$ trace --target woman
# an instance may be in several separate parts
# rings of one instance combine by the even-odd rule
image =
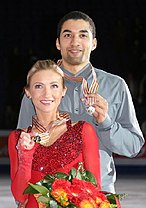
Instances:
[[[68,114],[59,112],[59,107],[61,100],[65,95],[67,89],[64,84],[64,76],[62,71],[57,64],[50,60],[42,60],[35,63],[28,73],[27,78],[27,84],[25,88],[25,92],[28,98],[30,98],[35,108],[36,115],[33,116],[32,121],[32,125],[26,129],[18,129],[11,132],[9,136],[8,147],[10,159],[11,173],[11,182],[12,180],[11,188],[13,196],[18,203],[18,207],[34,208],[38,207],[36,200],[33,195],[22,194],[28,185],[28,182],[35,183],[43,178],[47,174],[54,174],[59,171],[66,173],[68,173],[72,167],[77,168],[79,162],[83,162],[84,168],[92,172],[96,178],[99,189],[100,189],[100,165],[98,145],[98,139],[93,128],[89,123],[82,121],[76,123],[72,123]]]

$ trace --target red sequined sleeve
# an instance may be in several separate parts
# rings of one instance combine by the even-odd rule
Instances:
[[[32,157],[31,151],[26,150],[21,152],[18,151],[16,147],[18,140],[20,132],[16,130],[11,132],[8,139],[8,149],[10,161],[10,168],[11,186],[11,190],[14,197],[16,201],[24,203],[23,202],[27,199],[27,195],[22,193],[24,192],[24,191],[28,185],[28,181],[29,181],[31,177],[31,173]]]
[[[101,189],[101,185],[100,168],[100,158],[99,153],[98,138],[94,129],[92,125],[86,122],[85,122],[83,126],[83,130],[82,134],[83,138],[83,159],[85,162],[84,166],[86,167],[84,168],[92,172],[95,177],[96,178],[99,189]]]

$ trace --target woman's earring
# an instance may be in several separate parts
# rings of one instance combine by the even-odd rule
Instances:
[[[28,99],[31,99],[31,96],[27,96]]]
[[[64,96],[61,97],[64,98]]]

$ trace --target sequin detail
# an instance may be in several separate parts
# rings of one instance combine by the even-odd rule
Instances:
[[[73,126],[68,127],[68,129],[59,139],[51,145],[47,147],[44,146],[39,144],[33,156],[32,170],[38,171],[43,173],[46,174],[55,174],[59,168],[62,168],[76,159],[82,151],[82,130],[84,122],[82,121],[79,122]],[[66,122],[68,126],[70,120]]]

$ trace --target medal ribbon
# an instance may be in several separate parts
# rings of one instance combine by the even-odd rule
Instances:
[[[37,120],[36,116],[33,116],[32,121],[32,125],[36,127],[35,128],[41,132],[41,133],[46,132],[47,132],[50,130],[46,128]],[[56,120],[51,122],[50,127],[51,130],[52,124],[58,124],[62,122],[64,122],[68,120],[69,120],[70,117],[68,113],[66,111],[65,113],[61,113],[59,114],[59,118]]]
[[[92,70],[93,79],[90,88],[88,85],[87,81],[83,78],[82,84],[83,94],[85,96],[88,94],[97,93],[98,91],[98,85],[99,87],[97,79],[96,74],[93,67],[91,68]]]
[[[42,133],[37,133],[37,135],[33,137],[33,140],[38,143],[43,144],[41,145],[47,146],[47,144],[49,141],[51,135],[51,131],[53,133],[57,126],[63,122],[65,122],[69,120],[70,118],[69,114],[66,111],[65,113],[61,113],[59,114],[59,118],[57,120],[53,121],[52,121],[50,125],[48,125],[49,129],[45,128],[37,119],[36,116],[33,116],[32,121],[32,125],[35,126],[36,129],[40,132]],[[57,125],[52,127],[53,124],[55,124]]]

